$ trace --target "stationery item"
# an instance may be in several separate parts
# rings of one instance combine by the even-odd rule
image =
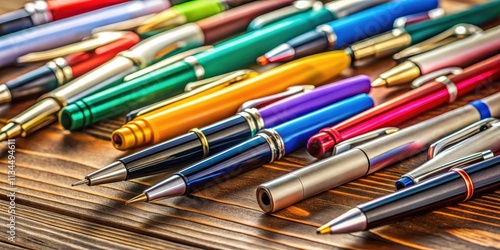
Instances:
[[[404,175],[397,181],[395,185],[397,189],[405,188],[413,185],[431,176],[444,171],[450,169],[450,165],[457,166],[459,163],[461,166],[473,163],[484,159],[493,157],[493,154],[484,154],[481,152],[489,151],[496,152],[500,150],[500,122],[496,119],[492,118],[488,118],[473,124],[451,135],[446,137],[431,145],[428,152],[428,161],[415,169]],[[460,142],[452,147],[443,151],[444,147],[457,142]],[[455,161],[459,159],[461,161]]]
[[[285,155],[299,148],[304,145],[309,135],[313,133],[323,125],[335,123],[366,109],[373,106],[373,100],[367,94],[361,94],[318,110],[272,128],[262,130],[255,136],[248,140],[210,157],[178,172],[172,176],[146,190],[140,195],[126,202],[151,201],[160,198],[186,195],[214,184],[220,182],[221,178],[227,179],[260,166],[280,159]]]
[[[290,6],[284,7],[277,10],[266,13],[259,16],[254,19],[248,26],[248,32],[253,31],[259,29],[277,22],[289,17],[291,17],[295,15],[300,14],[313,9],[320,9],[323,3],[319,1],[309,0],[297,0]]]
[[[141,34],[157,30],[167,30],[188,23],[194,22],[211,16],[222,12],[230,8],[236,7],[252,0],[204,0],[202,1],[192,1],[183,3],[172,7],[167,10],[157,14],[144,22],[142,25],[137,28],[137,32]]]
[[[194,67],[187,63],[178,64],[167,78],[162,75],[152,71],[159,71],[163,68],[178,61],[187,60],[193,55],[213,47],[203,47],[186,51],[168,58],[142,70],[136,72],[125,77],[125,82],[121,84],[96,93],[68,105],[59,114],[61,124],[65,129],[74,130],[88,126],[102,120],[128,112],[180,93],[188,82],[197,80],[192,71]],[[151,52],[144,54],[148,46],[157,51],[164,49],[163,53],[174,50],[185,50],[205,44],[210,44],[241,31],[245,29],[246,26],[255,16],[291,3],[287,0],[278,1],[261,1],[247,4],[197,22],[178,27],[146,40],[142,44],[144,49],[134,53],[138,55],[153,56]],[[109,76],[109,71],[102,71],[102,77],[93,80],[103,81]],[[115,112],[108,112],[111,108]]]
[[[112,137],[113,145],[118,149],[122,150],[145,145],[155,144],[180,135],[184,133],[186,128],[205,126],[216,121],[226,118],[235,113],[239,106],[245,101],[283,91],[288,87],[305,83],[313,85],[318,85],[328,81],[338,74],[337,68],[345,68],[345,54],[332,52],[310,57],[280,66],[265,72],[261,75],[237,84],[232,85],[223,89],[199,98],[189,98],[182,101],[138,117],[113,132]]]
[[[257,189],[257,200],[262,210],[269,213],[277,211],[307,198],[379,170],[391,164],[405,159],[426,149],[428,145],[440,138],[454,132],[482,119],[500,115],[500,94],[495,94],[449,112],[411,126],[393,133],[363,144],[345,152],[317,162],[260,185]]]
[[[419,55],[414,56],[395,67],[383,73],[371,83],[373,87],[389,86],[388,87],[397,85],[412,81],[422,75],[426,74],[448,67],[456,66],[457,67],[464,67],[496,54],[500,51],[500,26],[491,29],[463,39]]]
[[[311,85],[290,87],[298,90],[284,92],[266,98],[265,102],[269,102],[280,98],[285,92],[304,92],[280,100],[258,109],[250,107],[229,118],[199,129],[193,129],[188,133],[133,154],[122,158],[105,167],[86,176],[84,180],[76,183],[80,184],[94,185],[131,179],[163,172],[168,169],[203,159],[208,156],[217,153],[251,138],[261,129],[273,127],[349,97],[362,93],[368,93],[370,89],[370,80],[368,76],[361,75],[313,89]]]
[[[36,0],[33,2],[27,3],[24,8],[19,10],[0,15],[0,35],[4,35],[43,24],[86,13],[106,7],[126,2],[130,0],[87,1],[87,0]]]
[[[274,48],[257,60],[262,64],[287,61],[322,52],[335,49],[342,49],[353,43],[374,35],[391,30],[394,22],[397,18],[437,8],[439,4],[439,0],[400,0],[386,3],[360,12],[341,19],[330,22],[319,26],[314,30],[302,34]]]
[[[419,215],[423,212],[444,207],[449,205],[467,201],[481,194],[493,191],[500,187],[500,156],[482,162],[461,168],[452,168],[448,172],[425,181],[418,185],[413,186],[360,205],[352,209],[340,216],[317,229],[317,233],[324,234],[330,233],[334,234],[347,233],[366,230],[415,215]]]
[[[412,25],[404,27],[398,27],[388,32],[351,45],[348,49],[353,56],[353,60],[361,64],[370,59],[391,55],[411,45],[415,45],[433,37],[458,24],[463,23],[474,25],[481,25],[500,17],[500,0],[494,0],[483,4],[474,6],[461,12],[451,14],[443,17],[422,22]],[[440,44],[444,41],[449,41],[452,37],[446,37],[441,41],[436,41],[435,44]],[[462,36],[462,34],[459,33],[450,35],[457,37]]]
[[[132,1],[120,4],[76,16],[37,27],[35,27],[4,36],[0,37],[0,67],[2,67],[15,63],[18,57],[34,51],[41,51],[55,48],[80,41],[82,38],[91,36],[91,32],[94,28],[161,11],[167,9],[170,5],[168,0],[149,0],[145,1]]]
[[[333,127],[322,129],[320,132],[309,139],[307,147],[308,152],[313,156],[317,158],[322,158],[331,154],[335,154],[350,148],[352,144],[358,142],[360,138],[363,138],[371,134],[368,132],[387,126],[396,126],[424,112],[449,102],[453,102],[458,98],[476,89],[482,85],[486,84],[500,78],[500,54],[484,61],[469,67],[464,70],[453,68],[441,73],[447,74],[452,72],[456,75],[446,76],[440,76],[436,74],[427,75],[414,82],[417,88],[394,98],[337,125]],[[426,80],[432,81],[423,85]]]
[[[36,98],[88,72],[113,58],[120,52],[130,48],[140,41],[139,37],[135,33],[129,32],[104,32],[106,33],[95,34],[92,38],[64,47],[50,51],[39,52],[26,55],[21,58],[23,63],[39,61],[55,58],[43,66],[29,72],[0,85],[0,104],[26,100],[32,98]]]

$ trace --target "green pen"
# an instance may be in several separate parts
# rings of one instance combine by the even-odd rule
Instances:
[[[278,45],[296,36],[313,29],[319,25],[357,12],[382,3],[388,0],[364,0],[360,1],[337,1],[326,4],[320,8],[316,9],[285,19],[273,24],[234,38],[219,44],[212,49],[208,50],[154,71],[125,82],[119,85],[79,100],[63,109],[59,114],[59,121],[65,129],[74,130],[88,126],[102,120],[126,113],[137,108],[151,104],[161,98],[166,98],[181,92],[187,83],[216,76],[243,68],[255,62],[256,58]]]
[[[363,63],[361,60],[371,59],[391,55],[405,48],[422,42],[441,33],[455,25],[462,23],[476,25],[480,25],[499,17],[500,15],[500,0],[495,0],[481,5],[478,5],[464,11],[425,21],[405,27],[398,27],[384,34],[379,35],[351,45],[348,49],[353,57],[354,61]],[[398,57],[397,59],[402,59]]]

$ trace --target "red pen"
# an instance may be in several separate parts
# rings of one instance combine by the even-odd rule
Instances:
[[[384,127],[396,126],[409,119],[438,106],[449,102],[453,102],[456,98],[460,97],[482,85],[490,82],[496,79],[500,78],[500,54],[481,62],[467,68],[460,73],[452,76],[440,76],[433,81],[357,115],[333,127],[325,128],[315,135],[310,138],[307,145],[307,149],[310,154],[317,158],[323,158],[330,154],[335,154],[350,148],[351,143],[357,143],[366,138],[372,138],[380,134],[384,134],[394,130],[377,130]]]
[[[95,35],[93,38],[78,43],[52,50],[32,53],[19,58],[18,61],[24,63],[48,60],[55,58],[44,65],[36,69],[0,85],[0,104],[9,103],[13,101],[20,101],[35,98],[58,87],[59,86],[81,76],[113,58],[119,53],[132,47],[140,41],[138,35],[132,32],[103,32]]]
[[[0,35],[4,35],[50,22],[55,21],[74,16],[99,9],[126,2],[131,0],[48,0],[44,1],[42,0],[37,0],[30,3],[27,3],[24,8],[19,10],[0,15]]]

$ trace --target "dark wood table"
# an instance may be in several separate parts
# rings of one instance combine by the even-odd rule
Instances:
[[[425,161],[425,154],[418,155],[368,176],[323,193],[271,215],[262,213],[255,200],[255,189],[257,185],[314,162],[304,149],[295,152],[281,160],[246,173],[190,196],[164,200],[150,204],[142,203],[125,206],[124,202],[138,194],[147,187],[166,177],[168,173],[160,176],[94,187],[81,186],[71,187],[71,183],[129,153],[114,150],[108,138],[110,132],[121,125],[123,118],[100,123],[96,126],[77,132],[68,132],[55,124],[34,133],[26,138],[19,138],[15,140],[16,234],[15,243],[8,241],[8,225],[9,187],[7,183],[7,143],[0,143],[0,248],[13,249],[33,248],[42,249],[104,248],[109,249],[183,249],[199,248],[210,249],[326,249],[331,248],[364,249],[425,248],[448,249],[500,248],[500,195],[499,191],[469,201],[368,231],[341,235],[317,235],[314,229],[356,205],[393,192],[393,183],[401,175]],[[448,104],[417,117],[406,123],[402,127],[416,123],[496,92],[500,91],[500,83],[496,82],[480,88],[452,104]],[[388,58],[366,67],[344,71],[342,78],[362,73],[374,78],[379,73],[396,64]],[[25,102],[9,106],[0,106],[0,125],[34,103]],[[442,0],[444,8],[450,11],[458,11],[483,0]],[[407,89],[376,89],[371,94],[379,103]],[[0,80],[5,81],[34,67],[12,67],[0,71]],[[3,0],[0,6],[2,12],[18,8],[27,0]]]

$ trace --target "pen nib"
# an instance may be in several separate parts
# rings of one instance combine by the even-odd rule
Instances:
[[[0,133],[0,142],[4,141],[8,139],[8,137],[6,133]]]
[[[143,193],[144,194],[141,194],[127,201],[126,200],[126,204],[128,204],[136,202],[148,201],[148,199],[147,195]]]
[[[316,230],[317,234],[329,234],[331,231],[329,224],[326,224],[322,226]]]
[[[379,87],[386,86],[387,83],[386,80],[385,80],[381,78],[378,78],[374,80],[371,84],[372,87]]]
[[[261,65],[266,65],[270,63],[269,59],[265,56],[261,56],[257,58],[257,62]]]
[[[88,185],[89,184],[89,180],[87,179],[83,179],[85,180],[81,180],[76,182],[70,185],[73,186],[78,186],[84,184]]]

